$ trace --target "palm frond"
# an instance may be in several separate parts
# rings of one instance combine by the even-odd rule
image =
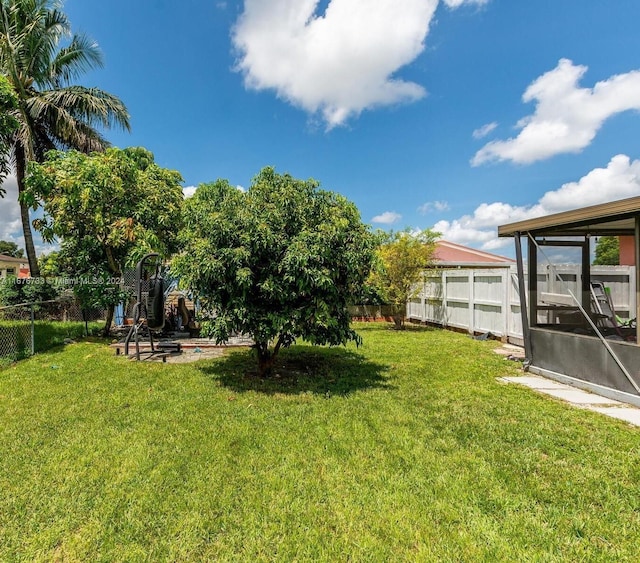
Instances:
[[[74,148],[83,152],[102,150],[110,145],[94,126],[110,127],[113,123],[121,123],[121,119],[112,116],[110,110],[114,108],[120,112],[124,111],[124,126],[128,126],[128,115],[125,108],[118,99],[106,94],[108,104],[95,99],[91,96],[78,96],[76,92],[68,92],[69,88],[76,91],[82,87],[70,87],[61,91],[51,91],[41,92],[29,100],[28,107],[29,113],[38,124],[38,128],[58,148]],[[96,109],[96,113],[91,112]]]
[[[69,86],[52,90],[41,91],[27,101],[27,106],[30,114],[35,120],[39,120],[39,116],[57,112],[68,115],[75,119],[93,127],[99,127],[110,128],[117,127],[130,131],[130,117],[126,107],[120,99],[102,90],[95,88],[88,88],[80,86]]]
[[[18,92],[36,82],[46,81],[50,68],[50,63],[54,59],[60,40],[64,37],[70,35],[70,25],[65,14],[57,9],[52,9],[50,0],[3,0],[0,5],[0,65],[10,78]]]
[[[51,64],[49,68],[49,74],[47,86],[57,88],[69,83],[74,79],[86,72],[95,68],[103,66],[103,60],[102,55],[97,43],[85,34],[74,35],[74,36],[69,46],[60,50]]]
[[[70,24],[65,14],[59,10],[47,11],[45,6],[41,8],[42,12],[41,17],[37,22],[37,27],[29,35],[32,39],[32,43],[30,47],[31,55],[31,64],[28,70],[30,75],[36,83],[43,84],[49,75],[51,60],[54,58],[60,42],[63,38],[71,35],[71,31]],[[46,5],[46,0],[37,0],[41,3]]]

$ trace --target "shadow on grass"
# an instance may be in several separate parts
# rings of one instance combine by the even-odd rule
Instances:
[[[297,394],[309,392],[329,397],[333,395],[342,396],[348,395],[356,391],[375,388],[390,389],[396,388],[388,382],[392,379],[387,374],[388,366],[367,360],[359,353],[341,348],[328,348],[303,345],[297,345],[280,352],[271,376],[267,378],[260,377],[257,372],[256,358],[252,350],[235,351],[209,364],[197,367],[206,375],[220,382],[223,386],[236,392],[255,391],[267,394]]]

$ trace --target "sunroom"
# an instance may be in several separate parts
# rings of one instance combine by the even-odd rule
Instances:
[[[515,241],[526,360],[529,371],[616,399],[640,406],[640,338],[636,320],[640,315],[640,278],[637,274],[637,266],[640,262],[640,196],[499,226],[499,237],[514,237]],[[607,282],[592,280],[591,261],[595,241],[602,236],[619,236],[621,263],[630,267],[627,291],[631,305],[624,318],[616,311]],[[579,263],[578,275],[568,276],[561,265],[568,262]],[[526,244],[526,264],[523,250]]]

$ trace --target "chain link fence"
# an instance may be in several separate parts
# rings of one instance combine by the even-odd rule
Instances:
[[[9,363],[21,359],[63,343],[67,340],[79,338],[97,333],[103,324],[106,314],[104,310],[83,310],[74,298],[60,298],[55,300],[20,304],[0,307],[0,365]]]
[[[26,304],[6,307],[0,308],[0,362],[20,359],[34,353],[34,336],[31,306]]]

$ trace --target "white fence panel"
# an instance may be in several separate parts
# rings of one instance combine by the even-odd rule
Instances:
[[[471,333],[488,332],[522,345],[523,334],[516,265],[507,265],[502,267],[445,269],[427,272],[419,294],[407,304],[407,316],[412,320],[437,324],[467,330]],[[623,318],[633,317],[636,309],[635,280],[635,268],[626,266],[593,266],[591,276],[593,281],[602,281],[610,290],[616,313]],[[538,292],[564,295],[569,296],[569,291],[580,296],[581,274],[580,265],[557,265],[553,268],[543,266],[538,273]]]

